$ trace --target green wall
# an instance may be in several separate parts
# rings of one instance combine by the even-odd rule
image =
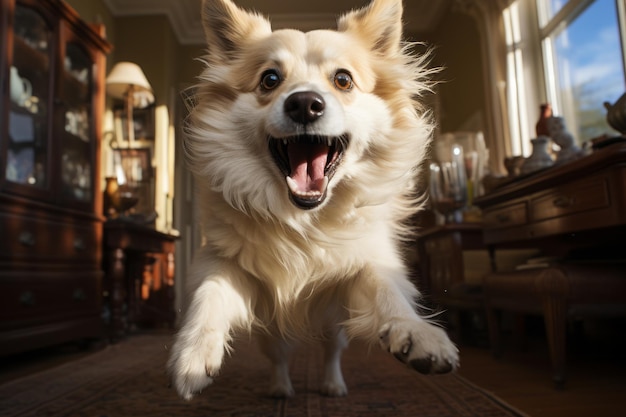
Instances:
[[[154,91],[157,105],[163,104],[167,105],[171,87],[177,85],[176,68],[173,64],[177,62],[177,42],[168,20],[164,15],[121,17],[116,19],[116,29],[115,62],[130,61],[139,65],[143,70]]]
[[[425,40],[435,48],[433,58],[433,65],[443,67],[442,72],[438,74],[438,78],[442,83],[438,85],[439,117],[441,132],[446,132],[459,130],[460,126],[477,113],[483,114],[482,124],[484,129],[486,110],[484,94],[483,64],[480,39],[476,19],[466,14],[449,12],[436,30]]]

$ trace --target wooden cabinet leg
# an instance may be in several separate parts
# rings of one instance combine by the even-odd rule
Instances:
[[[176,317],[176,313],[174,308],[175,304],[175,256],[173,252],[168,252],[166,255],[166,287],[167,309],[167,323],[170,328],[174,328]]]
[[[521,313],[515,313],[513,316],[513,344],[521,351],[527,350],[526,325],[526,316]]]
[[[108,256],[108,269],[110,282],[108,283],[110,290],[110,305],[111,323],[110,336],[112,341],[114,342],[122,338],[126,332],[127,324],[124,312],[124,306],[126,302],[127,294],[125,283],[125,255],[123,250],[119,248],[114,248],[109,251]]]
[[[485,313],[487,321],[488,330],[490,346],[493,357],[500,357],[502,349],[501,346],[500,330],[499,321],[499,316],[495,309],[487,301],[485,304]]]
[[[566,302],[563,297],[555,296],[546,296],[543,300],[544,317],[547,337],[549,345],[551,359],[553,372],[553,380],[556,388],[563,388],[565,382],[566,362],[566,311]]]

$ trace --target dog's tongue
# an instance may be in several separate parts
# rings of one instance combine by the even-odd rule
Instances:
[[[294,180],[300,192],[318,192],[323,193],[325,184],[324,177],[324,171],[327,160],[328,150],[328,146],[320,143],[299,143],[288,145],[288,154],[291,167],[291,173],[290,177]]]

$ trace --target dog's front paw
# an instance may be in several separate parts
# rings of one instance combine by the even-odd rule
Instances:
[[[348,390],[346,385],[342,378],[339,380],[327,380],[323,381],[320,391],[322,395],[333,397],[342,397],[348,395]]]
[[[444,330],[426,321],[416,320],[399,319],[383,325],[379,333],[381,346],[394,355],[397,359],[423,374],[438,373],[445,373],[455,370],[459,364],[458,350],[450,340]]]
[[[214,378],[218,373],[221,366],[224,353],[224,337],[213,332],[206,335],[194,337],[184,337],[180,336],[174,345],[167,365],[173,386],[182,398],[189,400],[196,394],[201,392],[204,388],[212,383]]]

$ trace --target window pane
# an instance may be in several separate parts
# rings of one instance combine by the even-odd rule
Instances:
[[[542,27],[546,25],[563,7],[569,0],[538,0],[537,3],[538,11],[540,20],[540,24]]]
[[[611,131],[606,121],[606,110],[603,105],[604,101],[615,102],[625,91],[624,72],[615,0],[596,0],[568,26],[552,39],[557,73],[557,111],[565,118],[568,128],[577,138],[581,142]]]

